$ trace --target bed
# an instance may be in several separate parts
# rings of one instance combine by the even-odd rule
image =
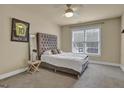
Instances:
[[[57,49],[57,36],[53,35],[51,35],[43,33],[37,33],[37,42],[38,56],[39,60],[43,61],[42,62],[40,67],[49,69],[53,69],[55,72],[58,71],[59,71],[75,75],[79,78],[80,75],[84,72],[88,65],[88,56],[84,54],[79,54],[69,53],[63,52],[59,54],[44,55],[44,52],[48,50]]]

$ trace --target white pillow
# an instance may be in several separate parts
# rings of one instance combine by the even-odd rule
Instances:
[[[60,52],[60,53],[64,53],[61,49]]]
[[[52,55],[51,50],[48,50],[43,53],[45,55],[51,55],[51,53]]]

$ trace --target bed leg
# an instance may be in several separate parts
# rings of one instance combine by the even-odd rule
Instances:
[[[54,72],[56,72],[56,69],[54,69]]]
[[[77,79],[81,78],[80,77],[80,75],[77,75]]]

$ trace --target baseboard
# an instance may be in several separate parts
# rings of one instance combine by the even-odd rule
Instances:
[[[91,60],[88,62],[96,64],[106,65],[113,66],[120,67],[120,68],[124,73],[124,65],[120,64],[113,63],[107,62],[100,61],[102,62],[96,61]]]
[[[124,72],[124,65],[121,65],[120,67],[123,72]]]
[[[28,68],[27,67],[25,68],[19,69],[15,71],[10,72],[3,74],[0,75],[0,80],[10,77],[23,72],[27,70]]]
[[[27,68],[18,69],[18,70],[7,73],[3,74],[0,75],[0,80],[13,76],[23,72],[27,70],[29,68],[25,67]],[[102,62],[90,60],[89,62],[92,63],[97,64],[108,65],[113,66],[120,67],[123,72],[124,70],[124,65],[116,64],[117,63],[104,62],[102,60]]]
[[[89,62],[92,63],[105,65],[115,66],[120,67],[122,65],[119,64],[107,62],[99,61],[101,62],[97,61],[90,60]]]

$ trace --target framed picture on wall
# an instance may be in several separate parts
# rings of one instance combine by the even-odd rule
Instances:
[[[124,33],[124,29],[123,29],[121,33]]]
[[[24,22],[24,21],[13,18],[12,17],[12,22],[11,35],[11,41],[24,42],[28,42],[29,40],[29,28],[30,24],[28,22]]]

